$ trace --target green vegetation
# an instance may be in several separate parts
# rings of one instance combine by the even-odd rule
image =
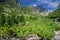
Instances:
[[[8,36],[8,35],[16,36],[16,37],[26,36],[27,35],[32,33],[37,34],[39,36],[42,37],[44,40],[51,40],[51,39],[54,36],[54,31],[58,30],[60,27],[57,24],[56,25],[54,21],[52,21],[51,19],[44,17],[38,14],[37,12],[33,11],[30,10],[28,7],[22,6],[22,10],[21,10],[17,8],[17,9],[16,8],[12,8],[12,7],[11,8],[4,5],[0,5],[0,36],[4,37],[3,36]],[[10,5],[11,6],[11,5]],[[9,11],[8,11],[9,10]]]
[[[59,29],[58,25],[56,24],[52,21],[50,20],[49,22],[49,19],[45,18],[40,18],[39,16],[39,19],[34,21],[34,20],[32,21],[28,21],[29,23],[22,27],[18,26],[16,29],[16,26],[10,28],[10,30],[14,31],[17,35],[18,36],[26,36],[28,34],[33,33],[38,35],[39,36],[43,37],[44,39],[45,40],[49,40],[52,36],[53,38],[54,32],[54,31]]]
[[[32,33],[37,34],[39,36],[44,38],[44,40],[50,40],[50,38],[54,36],[54,31],[59,29],[59,26],[53,22],[54,21],[47,19],[49,18],[45,18],[40,16],[38,19],[39,20],[30,20],[26,21],[26,23],[23,27],[19,24],[17,25],[13,25],[10,27],[5,25],[1,27],[0,26],[0,31],[2,31],[0,35],[3,36],[5,36],[9,34],[10,33],[10,35],[17,36],[18,37],[25,36]],[[10,31],[11,31],[12,32],[10,32]]]
[[[56,10],[55,10],[51,13],[48,15],[48,17],[53,19],[58,18],[60,18],[60,3],[59,5]]]

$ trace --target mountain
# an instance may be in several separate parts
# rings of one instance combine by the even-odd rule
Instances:
[[[56,10],[55,10],[47,16],[50,18],[53,19],[57,19],[57,17],[60,21],[60,4],[59,4]]]
[[[37,9],[41,14],[41,12],[45,12],[46,11],[47,13],[48,10],[39,5],[38,5],[33,8]]]
[[[14,7],[12,8],[17,7],[20,5],[20,4],[18,0],[0,0],[0,4],[2,4],[8,7],[12,7],[10,8]],[[18,6],[18,4],[19,4],[19,5]]]
[[[46,9],[40,5],[37,5],[33,7],[37,10],[35,11],[37,11],[41,14],[39,15],[46,16],[48,15],[50,11]]]

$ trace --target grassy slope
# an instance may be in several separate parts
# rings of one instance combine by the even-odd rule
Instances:
[[[18,36],[22,36],[26,35],[30,33],[34,33],[44,38],[44,40],[48,40],[54,35],[54,31],[58,29],[59,27],[52,21],[47,18],[43,17],[39,17],[38,20],[30,20],[32,21],[28,20],[26,25],[22,27],[23,26],[17,25],[19,26],[11,26],[10,28],[5,26],[6,27],[0,27],[0,35],[3,36],[8,34],[9,33],[9,29],[10,30],[15,33],[12,34],[16,34]]]
[[[0,36],[5,36],[8,35],[9,33],[11,33],[11,35],[17,35],[19,38],[20,36],[28,35],[29,33],[34,33],[34,34],[37,34],[38,36],[40,36],[44,38],[44,40],[49,40],[54,35],[54,31],[57,30],[59,27],[58,25],[54,23],[55,22],[47,18],[39,16],[39,17],[37,17],[36,18],[34,17],[36,15],[36,16],[38,16],[35,14],[36,12],[31,12],[32,14],[30,14],[30,12],[26,13],[29,14],[30,16],[27,15],[24,16],[25,22],[27,23],[22,27],[21,24],[18,24],[18,25],[12,25],[11,27],[8,26],[6,25],[0,27]],[[10,13],[12,16],[11,16],[11,22],[14,22],[12,21],[15,16],[13,17],[14,14],[17,13],[16,15],[19,13],[20,14],[20,11],[18,12],[12,10],[12,12]],[[30,19],[29,17],[32,15],[33,17]],[[34,20],[38,18],[38,20]],[[25,11],[25,9],[23,9]],[[35,15],[33,16],[33,14]],[[3,19],[3,18],[0,18]],[[19,18],[18,18],[19,21]],[[3,11],[3,10],[2,10]],[[0,12],[1,12],[1,11]],[[8,13],[9,14],[9,13]],[[7,18],[8,19],[8,18]],[[5,20],[6,20],[6,19]]]

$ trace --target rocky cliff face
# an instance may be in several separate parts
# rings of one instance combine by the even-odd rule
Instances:
[[[41,14],[41,12],[45,12],[46,11],[47,13],[48,10],[39,5],[38,4],[37,6],[33,8],[37,9]]]
[[[36,10],[37,11],[41,14],[39,15],[46,16],[48,15],[50,11],[46,9],[39,5],[34,7]]]

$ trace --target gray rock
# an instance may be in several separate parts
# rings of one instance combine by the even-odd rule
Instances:
[[[55,31],[55,35],[53,39],[56,40],[60,40],[60,29],[59,31]]]
[[[37,36],[36,34],[29,34],[29,35],[18,38],[16,37],[0,37],[0,40],[42,40],[42,38]]]
[[[26,38],[26,40],[42,40],[42,38],[37,36],[36,34],[29,34]]]

